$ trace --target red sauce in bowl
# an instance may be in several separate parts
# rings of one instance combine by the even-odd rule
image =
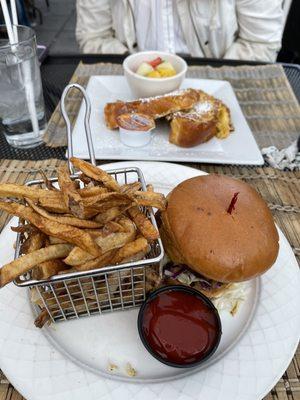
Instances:
[[[212,303],[204,296],[193,289],[180,286],[175,286],[171,288],[167,287],[154,292],[146,302],[142,308],[142,315],[139,315],[139,329],[142,340],[147,349],[157,358],[168,365],[185,367],[197,364],[205,359],[214,352],[219,343],[221,334],[221,323],[217,312]]]

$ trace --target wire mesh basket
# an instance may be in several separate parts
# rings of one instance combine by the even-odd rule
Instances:
[[[72,272],[60,275],[56,275],[46,280],[34,280],[30,271],[15,281],[16,286],[29,287],[32,301],[45,311],[45,316],[50,317],[51,321],[55,322],[118,310],[124,310],[138,306],[145,300],[147,292],[151,287],[151,281],[152,277],[158,276],[160,262],[163,258],[164,252],[161,240],[157,239],[150,244],[150,250],[143,260],[116,265],[112,265],[87,271]],[[68,158],[70,175],[73,180],[78,180],[78,174],[74,173],[70,160],[73,153],[71,129],[70,123],[65,110],[65,98],[71,88],[79,89],[83,94],[86,106],[85,123],[85,129],[91,162],[95,165],[95,159],[89,124],[90,103],[84,89],[76,84],[70,84],[65,89],[62,96],[61,105],[62,113],[66,123],[68,139]],[[141,185],[141,190],[146,191],[146,184],[140,168],[133,167],[106,171],[111,175],[121,184],[133,183],[138,181]],[[21,256],[21,246],[25,239],[24,233],[18,233],[16,245],[15,258]],[[151,221],[153,225],[157,228],[153,210],[148,207],[142,207],[141,209]],[[34,180],[26,184],[30,186],[39,186],[44,182],[40,180]],[[57,178],[51,178],[50,182],[57,182]]]

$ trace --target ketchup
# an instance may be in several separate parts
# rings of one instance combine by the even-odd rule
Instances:
[[[154,353],[158,355],[162,360],[182,366],[194,363],[206,357],[214,351],[219,342],[221,331],[220,322],[214,309],[199,296],[180,290],[169,290],[160,292],[147,303],[144,310],[142,324],[142,333],[146,341]]]

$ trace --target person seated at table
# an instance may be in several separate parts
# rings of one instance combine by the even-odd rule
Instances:
[[[274,62],[281,45],[281,40],[283,29],[283,19],[282,0],[111,0],[77,0],[77,18],[76,35],[81,51],[85,53],[123,53],[150,50],[157,50],[189,55],[193,57],[220,58]]]

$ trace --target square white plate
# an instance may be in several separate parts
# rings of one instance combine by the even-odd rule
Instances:
[[[145,147],[137,148],[130,148],[120,143],[118,130],[112,131],[106,127],[103,115],[103,110],[106,103],[118,100],[134,100],[124,76],[92,76],[89,81],[86,90],[91,102],[92,107],[90,123],[96,158],[100,159],[121,160],[154,160],[180,162],[198,162],[251,165],[262,165],[264,162],[259,149],[242,112],[234,92],[229,82],[225,81],[198,79],[186,79],[181,88],[193,88],[200,89],[222,100],[230,109],[233,123],[235,130],[227,139],[221,140],[214,138],[208,142],[191,148],[181,148],[168,142],[169,125],[165,122],[158,122],[151,143]],[[85,107],[82,103],[73,132],[73,140],[74,156],[85,159],[89,158],[84,129],[84,115]]]

